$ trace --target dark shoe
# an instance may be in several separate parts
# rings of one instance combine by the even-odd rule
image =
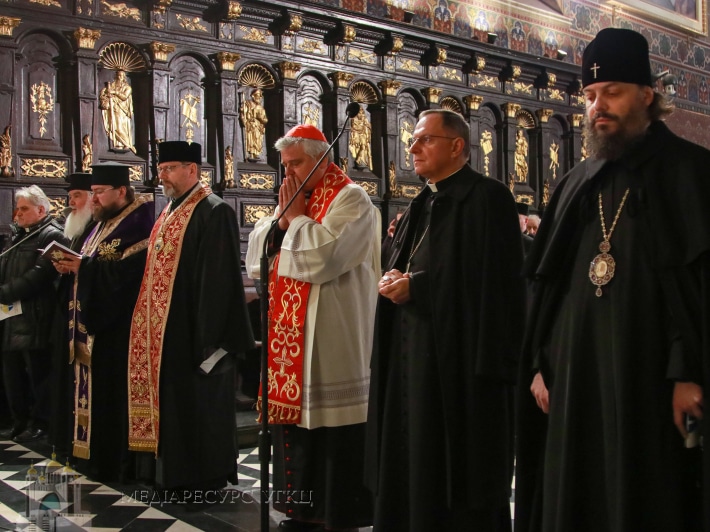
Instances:
[[[319,532],[324,530],[324,525],[317,523],[312,523],[290,519],[280,521],[278,528],[279,530],[297,532]]]
[[[47,434],[43,429],[30,427],[14,437],[13,441],[17,443],[23,443],[35,441],[44,438]]]
[[[12,427],[1,431],[0,432],[0,439],[5,440],[11,440],[24,431],[24,425],[16,425]]]

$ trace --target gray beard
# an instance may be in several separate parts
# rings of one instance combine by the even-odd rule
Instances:
[[[87,204],[82,211],[74,210],[67,216],[64,228],[64,236],[70,239],[80,236],[92,218],[92,213],[90,205]]]

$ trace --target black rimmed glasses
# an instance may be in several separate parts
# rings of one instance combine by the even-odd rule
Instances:
[[[453,140],[460,137],[454,137],[435,135],[423,135],[418,137],[414,137],[414,136],[409,139],[406,146],[410,149],[413,147],[415,143],[419,142],[423,145],[429,145],[434,138],[442,138],[446,139]]]

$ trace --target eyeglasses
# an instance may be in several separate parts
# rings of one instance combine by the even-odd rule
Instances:
[[[171,165],[164,165],[160,167],[158,167],[158,174],[167,173],[172,173],[176,168],[181,167],[187,166],[194,163],[188,162],[182,162],[182,163]]]
[[[423,135],[419,137],[414,137],[414,136],[409,139],[407,143],[407,147],[411,149],[415,143],[419,142],[423,145],[427,145],[431,143],[433,138],[442,138],[446,139],[453,140],[461,137],[452,137],[436,135]]]
[[[92,190],[93,195],[98,196],[100,196],[106,193],[107,191],[116,189],[116,187],[107,187],[109,188],[100,189],[96,189]]]

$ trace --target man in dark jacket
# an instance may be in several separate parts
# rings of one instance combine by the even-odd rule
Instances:
[[[34,185],[18,190],[15,195],[16,203],[15,219],[21,230],[0,259],[0,304],[8,305],[20,302],[21,314],[10,317],[4,321],[1,348],[5,389],[13,421],[12,427],[0,433],[0,437],[22,443],[45,437],[49,418],[50,329],[56,304],[56,294],[53,284],[57,274],[50,260],[41,256],[39,251],[55,240],[65,243],[61,226],[49,216],[50,201],[40,188]]]
[[[673,532],[710,531],[710,466],[688,429],[703,416],[704,387],[710,377],[710,217],[704,200],[710,196],[710,151],[676,137],[660,120],[670,110],[662,95],[654,90],[647,42],[641,34],[627,29],[606,28],[600,32],[584,51],[582,77],[586,108],[586,138],[590,157],[578,165],[558,184],[528,257],[526,272],[532,282],[533,302],[524,343],[521,371],[516,462],[515,532],[626,532],[632,530]]]
[[[474,172],[467,163],[470,150],[469,127],[459,114],[443,110],[423,111],[415,129],[410,148],[417,173],[429,183],[413,201],[397,226],[391,258],[379,285],[378,336],[373,354],[368,421],[368,481],[376,496],[375,530],[393,532],[475,530],[494,532],[511,530],[509,499],[512,474],[512,384],[515,378],[525,293],[521,273],[522,245],[513,196],[503,184]],[[431,456],[441,456],[441,463],[432,466]]]

